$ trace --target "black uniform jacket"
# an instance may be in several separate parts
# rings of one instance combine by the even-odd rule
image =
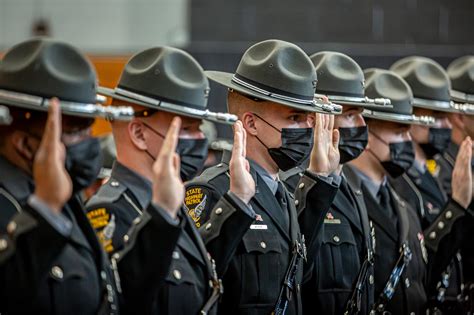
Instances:
[[[136,246],[128,246],[125,252],[111,263],[101,246],[86,216],[79,198],[73,197],[64,207],[61,214],[54,214],[38,199],[31,195],[34,188],[32,178],[0,156],[0,208],[10,210],[1,213],[2,222],[8,222],[3,228],[0,238],[0,310],[2,314],[18,313],[27,314],[107,314],[148,313],[153,305],[146,295],[139,294],[146,288],[154,290],[164,271],[168,268],[174,246],[181,232],[180,228],[169,224],[161,215],[159,209],[151,206],[146,211],[147,217],[131,236]],[[166,231],[168,238],[160,238],[156,231]]]
[[[256,184],[256,193],[249,203],[254,213],[211,211],[219,198],[229,189],[229,168],[230,152],[225,152],[222,163],[207,170],[187,185],[186,202],[190,215],[200,228],[209,252],[216,258],[218,274],[223,275],[225,290],[219,312],[223,314],[270,314],[274,309],[286,271],[291,259],[294,245],[301,233],[305,235],[309,258],[313,257],[314,238],[323,223],[326,212],[333,200],[338,188],[314,175],[306,171],[300,182],[294,198],[285,191],[285,197],[287,201],[287,221],[284,210],[262,178],[251,165],[250,172]],[[303,272],[301,266],[297,272],[295,288],[292,292],[287,314],[302,314],[300,294]],[[237,227],[233,222],[234,217],[248,218],[245,224],[246,233],[237,236],[234,231]],[[230,256],[225,249],[232,244],[238,244],[234,255]]]

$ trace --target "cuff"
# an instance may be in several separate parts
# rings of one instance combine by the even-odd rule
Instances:
[[[256,214],[250,204],[246,204],[238,197],[232,192],[230,191],[228,191],[226,195],[227,195],[227,198],[239,208],[243,211],[248,215],[253,218],[257,217],[256,216]]]
[[[176,218],[172,218],[170,214],[165,210],[163,208],[152,202],[151,204],[150,202],[150,207],[154,210],[161,216],[162,216],[165,221],[169,224],[173,226],[178,226],[180,223],[180,221],[178,217]]]

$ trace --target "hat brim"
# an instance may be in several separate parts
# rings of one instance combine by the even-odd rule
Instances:
[[[223,114],[227,116],[232,118],[230,119],[217,118],[221,113],[212,112],[208,110],[200,110],[157,100],[156,100],[155,104],[122,95],[117,93],[115,89],[104,87],[98,87],[98,93],[105,96],[110,97],[110,98],[131,103],[155,110],[163,111],[192,118],[201,119],[209,121],[218,123],[231,125],[235,123],[238,119],[235,115]]]
[[[59,101],[62,114],[67,115],[84,118],[103,118],[107,120],[123,120],[127,121],[133,119],[133,109],[130,107],[119,107],[113,108],[108,106],[104,106],[96,104],[91,104],[72,102],[60,100]],[[4,105],[18,107],[31,110],[47,112],[51,101],[51,99],[44,98],[39,96],[5,90],[0,90],[0,105]]]
[[[451,90],[450,93],[451,99],[456,102],[458,102],[472,104],[474,105],[474,94],[468,94],[461,91],[455,90]]]
[[[391,104],[389,99],[376,99],[379,100],[384,100],[387,102],[384,104],[379,104],[375,103],[376,100],[371,99],[363,97],[351,97],[336,95],[326,95],[331,102],[344,106],[350,106],[361,107],[365,109],[377,110],[382,108],[386,109],[387,108],[394,108]],[[367,102],[367,100],[372,100],[372,102]]]
[[[315,105],[306,105],[294,102],[284,100],[257,92],[251,89],[245,87],[241,85],[237,84],[232,81],[234,74],[230,73],[223,72],[217,71],[205,71],[206,76],[211,80],[220,84],[228,88],[253,97],[264,100],[273,102],[289,107],[308,112],[313,112],[327,114],[340,114],[340,112],[334,112],[323,109],[322,106],[324,106],[328,104],[326,104],[315,101]],[[317,106],[321,106],[321,108]]]
[[[433,117],[402,114],[390,113],[386,112],[374,111],[365,109],[362,114],[364,117],[379,120],[394,122],[403,124],[431,126],[435,124],[435,120]]]
[[[413,107],[418,108],[428,109],[430,110],[451,113],[458,113],[474,115],[474,104],[471,105],[467,104],[461,104],[451,101],[441,101],[431,100],[419,98],[414,98],[413,103]]]

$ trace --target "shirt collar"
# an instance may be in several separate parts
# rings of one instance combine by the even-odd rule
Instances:
[[[379,191],[381,186],[387,184],[387,178],[385,175],[381,183],[378,183],[374,181],[368,176],[366,174],[356,167],[352,165],[352,168],[356,175],[360,177],[362,180],[363,185],[364,185],[372,196],[373,197],[377,200],[377,195]]]
[[[273,194],[275,194],[278,188],[278,181],[274,180],[268,172],[258,164],[254,161],[250,159],[248,159],[250,165],[255,171],[263,180]]]

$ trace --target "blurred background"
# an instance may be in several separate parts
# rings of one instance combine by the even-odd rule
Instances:
[[[70,42],[88,54],[96,67],[101,85],[113,87],[118,79],[123,65],[132,54],[142,49],[158,45],[172,45],[187,50],[200,62],[204,69],[230,71],[235,70],[241,55],[251,44],[265,39],[276,38],[293,42],[299,45],[309,54],[324,50],[336,50],[350,55],[363,67],[388,67],[396,60],[407,55],[422,55],[435,59],[444,66],[457,57],[474,53],[474,0],[250,0],[0,0],[0,54],[14,44],[32,36],[47,35]],[[225,89],[211,83],[210,108],[214,110],[225,111]],[[106,133],[110,128],[106,122],[100,121],[93,127],[96,134]],[[219,126],[218,137],[228,137],[231,131]]]

